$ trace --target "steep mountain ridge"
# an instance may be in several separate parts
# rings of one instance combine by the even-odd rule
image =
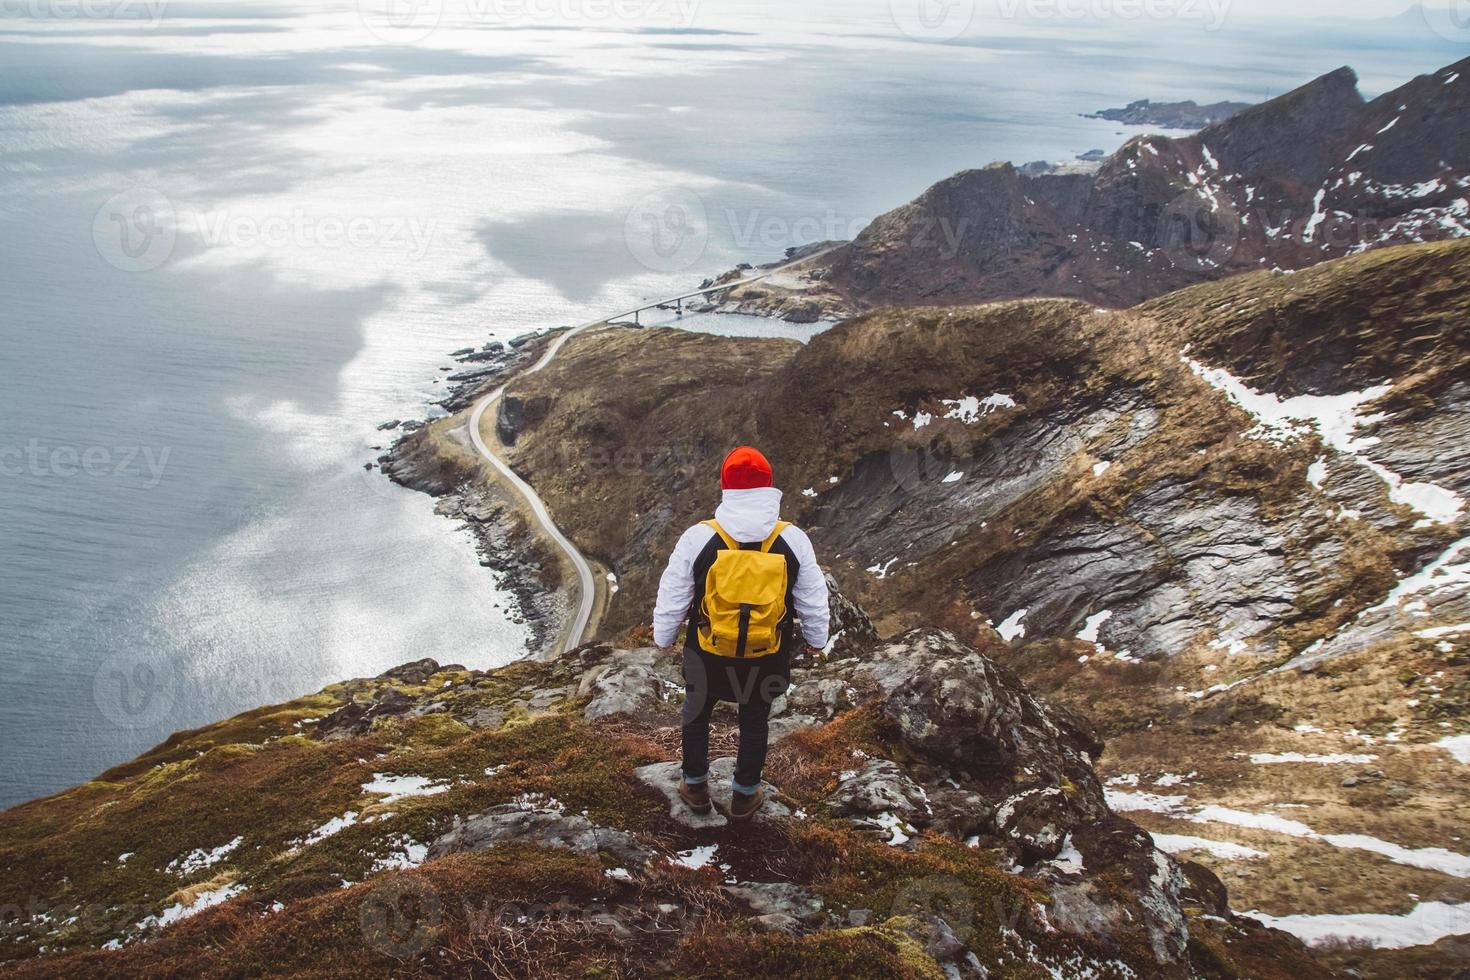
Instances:
[[[1411,914],[1417,894],[1459,909],[1470,864],[1452,816],[1468,799],[1456,741],[1470,735],[1470,659],[1463,648],[1470,611],[1470,555],[1465,500],[1470,497],[1470,310],[1462,284],[1470,274],[1470,241],[1381,249],[1292,273],[1261,272],[1188,288],[1122,312],[1056,299],[873,311],[816,336],[806,346],[616,328],[569,343],[564,362],[512,387],[517,396],[543,399],[544,412],[517,432],[515,464],[537,484],[572,537],[615,570],[621,583],[604,628],[614,634],[645,622],[662,561],[678,532],[714,507],[717,459],[733,439],[769,449],[790,516],[806,527],[839,581],[889,635],[932,622],[983,648],[1051,696],[1096,720],[1116,740],[1102,761],[1105,773],[1182,789],[1115,792],[1142,823],[1218,869],[1251,906],[1274,915]],[[664,395],[643,397],[644,377],[673,379]],[[1294,823],[1275,822],[1275,806],[1308,807]],[[1331,843],[1364,838],[1368,849]]]
[[[843,579],[875,614],[939,615],[931,597],[968,578],[981,612],[998,623],[1024,606],[1032,629],[1058,635],[1080,623],[1097,590],[1080,603],[1039,596],[1074,573],[1037,574],[1050,543],[1106,533],[1100,551],[1117,554],[1096,573],[1137,591],[1139,618],[1119,607],[1108,629],[1118,646],[1147,657],[1198,640],[1243,641],[1268,658],[1298,649],[1383,595],[1399,568],[1420,566],[1455,539],[1470,481],[1470,460],[1456,450],[1425,453],[1426,445],[1454,446],[1463,431],[1467,346],[1462,278],[1470,268],[1470,244],[1450,243],[1376,252],[1291,275],[1262,273],[1177,293],[1123,314],[1060,300],[1028,300],[973,308],[885,310],[844,323],[804,346],[656,331],[611,331],[569,344],[563,361],[512,389],[547,406],[518,436],[513,460],[547,495],[582,546],[618,570],[624,588],[607,624],[615,631],[638,623],[671,538],[712,504],[702,484],[725,444],[741,435],[772,446],[789,509],[808,525]],[[1191,521],[1235,530],[1239,549],[1297,585],[1293,595],[1253,594],[1266,567],[1199,568],[1199,594],[1230,607],[1161,625],[1157,606],[1189,607],[1193,559],[1169,546],[1192,538]],[[1238,399],[1327,399],[1296,404],[1259,439]],[[1331,408],[1338,428],[1326,432],[1310,413]],[[601,377],[594,390],[578,382],[596,364]]]
[[[1131,140],[1104,160],[1096,174],[1027,174],[1007,163],[969,170],[937,183],[912,202],[876,218],[854,241],[811,263],[800,282],[760,284],[730,291],[727,308],[781,314],[797,309],[842,315],[893,305],[970,303],[1025,296],[1073,297],[1110,306],[1129,306],[1185,286],[1259,268],[1300,269],[1322,261],[1390,245],[1470,235],[1470,59],[1466,59],[1365,102],[1346,66],[1186,137],[1143,136]]]

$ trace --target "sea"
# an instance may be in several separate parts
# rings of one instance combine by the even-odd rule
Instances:
[[[595,317],[690,288],[740,262],[765,263],[806,242],[845,238],[946,175],[993,161],[1069,160],[1094,148],[1109,152],[1139,131],[1082,115],[1142,98],[1261,101],[1347,63],[1371,95],[1470,54],[1470,37],[1445,20],[1367,4],[1330,19],[1323,4],[1076,0],[384,0],[275,3],[264,0],[12,0],[0,5],[0,745],[0,807],[85,782],[181,730],[425,656],[485,668],[525,655],[527,636],[494,572],[480,566],[466,530],[433,513],[433,502],[366,468],[393,437],[380,423],[435,415],[452,350]],[[688,326],[803,338],[816,327],[704,316]]]

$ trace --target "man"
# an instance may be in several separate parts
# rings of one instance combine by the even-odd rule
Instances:
[[[712,806],[707,784],[710,713],[719,700],[738,704],[739,742],[729,815],[733,821],[748,821],[765,800],[759,784],[768,746],[768,720],[771,703],[787,689],[799,617],[801,634],[809,648],[819,652],[829,639],[828,588],[807,534],[779,519],[781,491],[773,487],[771,465],[758,450],[742,445],[726,456],[721,469],[722,500],[712,521],[692,526],[680,537],[662,576],[653,620],[655,644],[671,649],[681,625],[687,626],[682,655],[686,689],[682,720],[683,760],[679,794],[695,813],[708,813]]]

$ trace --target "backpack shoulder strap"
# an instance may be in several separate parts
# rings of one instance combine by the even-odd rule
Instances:
[[[720,538],[727,549],[732,550],[739,550],[739,544],[732,539],[716,520],[710,519],[701,523],[713,529]]]
[[[790,522],[778,521],[775,525],[773,531],[763,543],[760,550],[763,552],[769,552],[783,531],[790,526]]]

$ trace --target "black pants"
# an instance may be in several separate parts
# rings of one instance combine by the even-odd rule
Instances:
[[[759,785],[768,747],[770,706],[789,686],[789,655],[785,652],[748,661],[724,657],[686,648],[683,654],[685,697],[682,719],[683,773],[687,781],[697,783],[706,780],[708,772],[709,727],[712,710],[720,700],[738,704],[739,741],[734,778],[737,787],[749,792]]]

